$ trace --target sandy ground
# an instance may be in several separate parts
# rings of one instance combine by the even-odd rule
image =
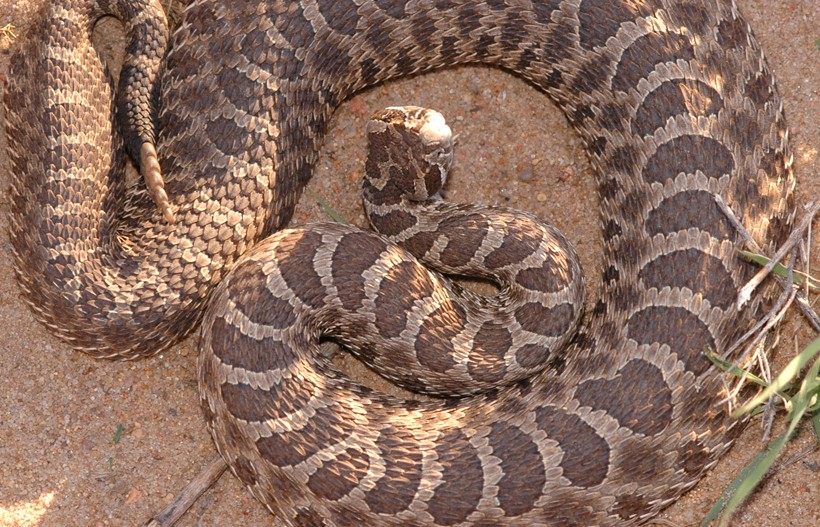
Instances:
[[[0,526],[105,526],[138,525],[163,508],[216,452],[201,418],[196,390],[194,341],[188,339],[168,353],[136,363],[99,362],[72,351],[38,324],[22,301],[12,273],[6,225],[9,200],[0,194],[0,415]],[[357,195],[364,155],[364,121],[372,111],[390,104],[420,104],[440,109],[460,136],[457,169],[450,187],[451,200],[507,204],[532,211],[555,222],[578,247],[588,277],[599,277],[599,242],[594,187],[579,143],[558,111],[539,93],[511,75],[485,69],[458,69],[385,85],[349,100],[336,115],[313,181],[302,200],[294,221],[327,220],[316,198],[323,198],[350,223],[364,223]],[[781,1],[737,0],[767,52],[783,95],[792,132],[798,181],[798,198],[803,202],[820,197],[820,7],[816,0]],[[771,476],[731,523],[740,526],[820,526],[820,457],[806,425]],[[761,448],[760,429],[752,424],[731,453],[703,482],[664,514],[665,525],[696,526],[717,495]],[[271,525],[273,520],[232,476],[224,476],[180,523],[184,526],[239,525]],[[13,23],[19,38],[43,0],[0,0],[0,27]],[[784,327],[776,364],[781,364],[815,335],[794,315]],[[0,189],[9,183],[5,130],[0,126]],[[0,37],[0,87],[4,87],[11,44]],[[815,271],[820,265],[820,236],[814,236]],[[116,47],[116,39],[102,37],[102,47]]]

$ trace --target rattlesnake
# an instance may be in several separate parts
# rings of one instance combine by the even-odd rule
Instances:
[[[287,525],[616,525],[642,522],[678,497],[727,449],[739,428],[724,410],[719,376],[701,352],[708,347],[732,360],[729,345],[747,330],[763,304],[760,296],[738,311],[736,290],[753,271],[734,254],[741,238],[715,202],[718,194],[764,248],[781,241],[790,224],[791,160],[781,102],[757,44],[733,3],[707,0],[629,1],[449,1],[330,0],[213,4],[202,0],[189,6],[163,68],[157,149],[169,207],[159,211],[147,189],[125,184],[119,134],[112,122],[111,90],[88,38],[91,17],[107,10],[157,32],[148,56],[158,59],[162,46],[162,24],[144,15],[154,4],[129,8],[67,0],[53,6],[14,58],[6,102],[13,169],[11,235],[18,275],[30,305],[58,335],[95,356],[134,358],[166,348],[193,328],[215,286],[224,280],[204,324],[200,370],[205,412],[219,448],[238,477]],[[297,329],[291,309],[318,301],[314,288],[342,287],[314,244],[315,230],[275,235],[234,264],[255,242],[286,223],[316,155],[329,115],[340,101],[361,88],[400,75],[468,62],[482,62],[512,70],[553,96],[583,139],[598,177],[606,255],[601,299],[566,351],[551,356],[542,373],[470,396],[421,402],[397,400],[351,384],[321,358],[301,359],[276,353],[254,354],[261,342],[284,334],[307,341],[321,337],[320,327]],[[366,270],[388,249],[363,242],[378,239],[335,226],[330,237],[352,243],[335,259],[333,243],[323,257],[360,266],[343,284],[361,283],[363,290],[338,296],[374,308],[377,329],[379,297],[409,308],[405,317],[384,325],[387,338],[433,339],[453,352],[447,369],[417,353],[412,358],[437,373],[510,378],[465,364],[459,352],[482,340],[478,331],[458,332],[458,317],[438,317],[449,324],[424,332],[425,321],[438,319],[430,303],[396,297],[380,288],[385,280]],[[142,111],[154,92],[139,56],[123,70],[125,79],[137,79],[140,104],[119,106],[142,126],[125,140],[149,177],[158,174],[141,142],[153,135]],[[394,272],[406,292],[431,279]],[[278,252],[307,254],[298,264],[272,260]],[[257,315],[252,306],[263,301],[284,309]],[[231,289],[253,279],[269,284],[269,289]],[[389,364],[364,342],[359,353]],[[165,203],[156,179],[148,179],[157,202]],[[492,326],[502,345],[510,328]],[[528,318],[532,334],[548,323]],[[509,348],[490,350],[506,364]],[[389,373],[412,387],[414,376]],[[296,282],[282,268],[303,269]],[[424,378],[437,393],[435,374]]]

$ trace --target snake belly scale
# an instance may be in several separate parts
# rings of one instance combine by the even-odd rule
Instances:
[[[792,173],[787,128],[770,69],[734,2],[719,0],[410,0],[194,1],[188,6],[162,67],[157,148],[170,214],[159,211],[149,190],[124,183],[122,144],[137,156],[132,137],[113,124],[113,91],[87,38],[95,16],[110,11],[142,28],[155,26],[153,2],[56,0],[13,59],[6,104],[13,169],[11,235],[17,272],[27,299],[40,318],[62,338],[96,357],[136,358],[167,348],[194,328],[219,283],[204,324],[199,370],[205,413],[219,450],[251,492],[288,526],[386,525],[429,526],[631,525],[643,522],[690,488],[730,445],[740,426],[726,413],[719,374],[701,352],[708,347],[731,360],[730,344],[749,329],[766,302],[763,294],[738,311],[737,291],[754,270],[735,256],[741,239],[714,201],[718,194],[763,248],[782,242],[791,222]],[[538,373],[472,396],[416,402],[387,397],[353,384],[311,351],[325,327],[297,325],[299,306],[321,307],[324,292],[359,282],[364,290],[337,296],[360,312],[401,289],[414,308],[401,327],[381,326],[386,337],[444,338],[443,350],[491,341],[506,365],[522,328],[532,334],[547,333],[535,307],[501,325],[488,321],[455,346],[468,324],[423,333],[425,321],[437,318],[427,275],[415,275],[383,240],[338,226],[283,232],[256,243],[286,224],[314,163],[329,116],[341,101],[366,86],[403,75],[467,63],[485,63],[515,72],[554,98],[584,142],[598,181],[605,252],[602,296],[571,342]],[[446,252],[408,220],[404,246]],[[507,377],[506,370],[459,369],[470,378]],[[374,275],[374,267],[392,274],[392,281]],[[459,325],[459,317],[437,317]]]

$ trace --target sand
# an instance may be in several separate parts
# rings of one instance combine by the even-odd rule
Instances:
[[[22,300],[12,272],[7,227],[8,198],[0,197],[0,458],[0,526],[137,526],[162,509],[216,452],[199,410],[195,373],[196,346],[191,338],[155,358],[131,363],[96,361],[70,349],[38,324]],[[312,180],[293,221],[328,220],[316,198],[322,198],[349,222],[364,224],[357,194],[364,157],[364,123],[369,113],[389,104],[424,104],[442,111],[459,137],[458,164],[448,195],[453,201],[477,201],[509,205],[535,212],[558,225],[578,248],[588,277],[599,277],[600,244],[594,187],[581,146],[561,115],[544,96],[511,75],[482,68],[468,68],[427,75],[382,86],[350,99],[336,115]],[[820,1],[793,1],[737,0],[760,40],[777,78],[790,122],[798,181],[797,196],[802,203],[820,197],[820,41]],[[820,526],[820,457],[808,426],[804,425],[773,473],[731,523],[738,526]],[[724,487],[762,447],[760,427],[753,423],[724,460],[691,492],[663,514],[664,525],[695,526]],[[180,526],[272,525],[272,517],[228,474],[192,508]],[[775,365],[783,365],[793,353],[817,336],[794,314],[783,327]],[[0,0],[0,27],[12,23],[18,35],[33,21],[43,0]],[[0,124],[0,188],[7,188],[10,179],[5,132]],[[11,41],[0,37],[0,87],[5,88]],[[101,47],[117,49],[116,30],[101,35]],[[815,235],[813,245],[816,271],[820,246]]]

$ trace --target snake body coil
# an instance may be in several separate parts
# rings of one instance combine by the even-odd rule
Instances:
[[[732,361],[731,343],[748,330],[765,302],[761,295],[739,312],[736,292],[754,270],[735,256],[742,239],[716,203],[719,195],[762,247],[779,243],[790,225],[792,177],[786,124],[770,70],[734,2],[719,0],[409,0],[195,1],[189,6],[163,67],[157,148],[171,215],[157,209],[148,190],[124,183],[124,163],[110,85],[87,37],[95,15],[111,11],[134,22],[136,42],[161,42],[152,3],[66,0],[54,4],[14,58],[6,102],[13,169],[11,238],[21,285],[38,316],[71,345],[97,356],[135,358],[165,348],[193,329],[216,285],[222,282],[206,315],[199,369],[205,412],[218,447],[236,474],[287,525],[528,526],[632,525],[644,521],[688,490],[728,447],[739,428],[723,408],[720,377],[702,351],[708,347]],[[428,275],[384,240],[340,226],[275,234],[245,255],[261,238],[285,225],[314,162],[329,117],[338,103],[366,86],[399,76],[465,63],[484,63],[511,70],[552,96],[581,136],[597,174],[605,245],[603,292],[594,311],[559,359],[544,365],[539,342],[571,327],[574,303],[539,296],[503,320],[474,323],[438,292],[437,275]],[[466,397],[418,402],[390,398],[354,384],[310,350],[335,319],[339,306],[352,311],[345,337],[374,329],[387,343],[410,342],[409,361],[380,358],[383,351],[352,343],[389,375],[412,386],[417,364],[429,368],[423,384],[457,376],[479,384]],[[458,254],[502,271],[523,262],[510,276],[527,291],[550,294],[559,289],[543,245],[511,242],[514,230],[497,235],[477,216],[462,236],[442,237],[409,219],[392,233],[414,252],[458,263],[449,238],[462,238]],[[124,137],[133,156],[151,141],[151,125]],[[123,76],[141,80],[144,63],[137,53]],[[120,104],[120,115],[144,123],[140,113]],[[541,315],[563,309],[560,325]],[[147,101],[153,92],[149,81],[139,91]],[[544,368],[524,380],[517,373]]]

